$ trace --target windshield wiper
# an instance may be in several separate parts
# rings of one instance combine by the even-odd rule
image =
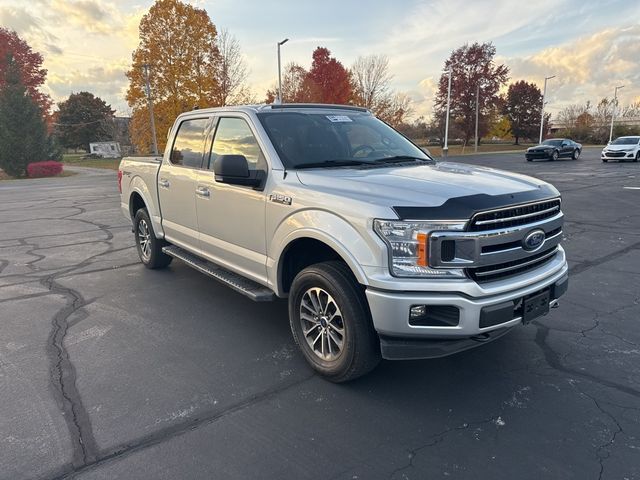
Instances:
[[[372,163],[367,161],[348,159],[340,159],[338,160],[328,160],[317,162],[299,164],[292,167],[295,169],[319,168],[328,167],[338,167],[347,166],[364,165]]]
[[[423,158],[414,156],[406,155],[395,155],[397,156],[386,157],[374,160],[374,162],[378,164],[381,163],[400,163],[408,161],[418,161],[422,162],[433,163],[433,160],[429,158]]]

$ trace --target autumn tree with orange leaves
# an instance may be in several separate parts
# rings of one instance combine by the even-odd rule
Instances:
[[[142,18],[139,28],[140,43],[133,53],[132,67],[127,73],[130,83],[126,98],[133,110],[130,131],[132,141],[139,151],[150,152],[151,134],[143,68],[145,64],[149,66],[151,91],[153,96],[158,145],[162,151],[166,143],[167,134],[177,116],[196,107],[216,106],[219,90],[217,70],[221,61],[217,43],[217,31],[206,11],[177,0],[158,0]]]

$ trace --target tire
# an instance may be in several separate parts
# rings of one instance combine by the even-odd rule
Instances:
[[[552,153],[551,160],[554,161],[558,160],[559,156],[559,152],[557,150]]]
[[[640,152],[639,150],[633,160],[633,162],[638,162],[640,159]]]
[[[375,368],[381,359],[379,341],[372,324],[368,306],[363,289],[357,282],[351,271],[344,263],[332,261],[312,265],[299,272],[293,281],[289,295],[289,315],[291,328],[294,339],[311,367],[328,380],[337,383],[349,381],[368,373]]]
[[[526,161],[530,162],[533,160],[530,158],[526,158]]]
[[[578,160],[579,157],[581,152],[580,151],[579,149],[575,149],[572,155],[572,159],[574,160]]]
[[[604,159],[603,157],[602,161],[603,163],[607,163],[608,161],[608,159]]]
[[[156,238],[149,215],[146,209],[142,208],[137,211],[134,217],[134,232],[137,250],[141,261],[148,269],[158,269],[163,268],[169,265],[173,258],[167,255],[162,252],[162,247],[166,245],[166,241]]]

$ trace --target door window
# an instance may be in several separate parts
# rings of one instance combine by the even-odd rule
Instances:
[[[199,118],[197,119],[191,119],[183,121],[180,125],[174,141],[173,147],[171,151],[170,160],[172,164],[177,165],[194,168],[201,168],[205,128],[208,122],[208,118]]]
[[[247,122],[244,119],[227,117],[219,119],[211,152],[209,163],[209,168],[213,168],[213,164],[216,158],[221,155],[243,155],[247,160],[250,169],[256,170],[263,162],[264,157],[257,141]]]

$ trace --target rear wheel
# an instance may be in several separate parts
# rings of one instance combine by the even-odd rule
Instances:
[[[134,220],[134,232],[137,250],[140,260],[147,268],[154,269],[164,268],[171,263],[172,257],[162,252],[162,247],[166,245],[165,241],[157,238],[153,229],[150,218],[146,209],[142,208],[137,211]]]
[[[345,263],[332,261],[313,265],[301,271],[295,278],[292,284],[289,296],[289,310],[290,324],[293,336],[311,367],[332,382],[346,382],[370,372],[380,361],[379,341],[372,324],[367,302],[362,289]]]
[[[572,159],[575,160],[577,160],[578,159],[580,155],[580,151],[579,149],[575,149],[572,155]]]

